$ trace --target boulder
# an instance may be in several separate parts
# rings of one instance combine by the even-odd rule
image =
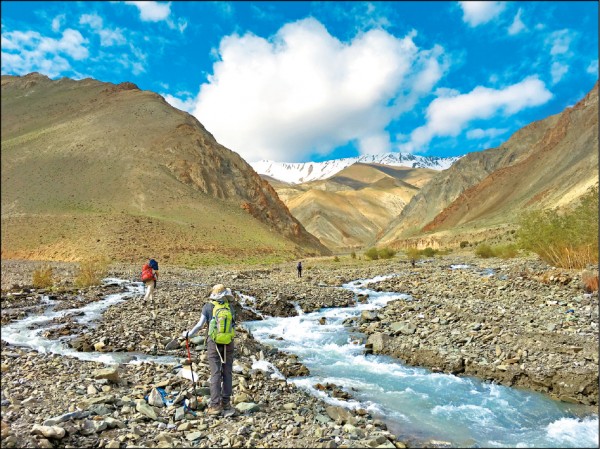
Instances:
[[[39,435],[49,439],[61,439],[65,436],[66,432],[64,428],[57,426],[46,426],[35,424],[32,429],[32,434]]]
[[[378,353],[382,351],[389,343],[391,339],[387,334],[379,333],[374,333],[368,337],[367,343],[372,345],[373,352]]]
[[[103,369],[97,370],[93,373],[94,379],[106,379],[114,383],[119,383],[120,377],[119,371],[117,367],[111,367]]]

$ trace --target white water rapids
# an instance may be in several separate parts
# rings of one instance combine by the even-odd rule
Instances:
[[[245,322],[244,326],[261,342],[299,356],[299,360],[309,368],[311,376],[287,380],[329,403],[352,408],[364,408],[384,419],[395,433],[424,441],[431,439],[449,441],[454,447],[599,447],[598,415],[590,413],[587,407],[555,401],[542,394],[482,382],[473,378],[434,373],[426,369],[407,366],[389,357],[363,354],[364,346],[356,343],[361,334],[353,334],[342,324],[345,319],[358,316],[363,310],[376,309],[395,299],[411,300],[410,296],[393,292],[379,292],[369,289],[368,285],[386,278],[386,277],[355,281],[342,286],[358,294],[368,294],[368,302],[345,308],[331,308],[304,314],[297,303],[298,316],[287,318],[264,317],[261,321]],[[42,315],[32,315],[2,327],[1,338],[10,344],[29,347],[43,353],[52,353],[108,363],[175,363],[177,358],[133,353],[78,352],[67,346],[64,339],[50,340],[40,335],[52,319],[74,312],[84,312],[75,319],[81,323],[90,323],[99,318],[108,307],[143,293],[143,284],[117,279],[106,279],[105,282],[124,284],[127,292],[112,295],[80,308],[54,312],[50,300],[48,308]],[[314,388],[316,383],[333,383],[349,392],[354,398],[347,402],[332,398]],[[241,301],[244,307],[254,310],[255,298],[242,294]],[[254,368],[269,370],[273,367],[265,365]],[[323,316],[327,324],[318,324]]]

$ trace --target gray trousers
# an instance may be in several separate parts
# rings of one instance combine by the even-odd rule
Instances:
[[[233,341],[227,345],[220,344],[218,345],[210,338],[208,338],[207,345],[207,355],[211,374],[210,379],[210,387],[211,397],[210,406],[214,407],[224,405],[229,405],[232,393],[232,369],[234,353],[234,345]],[[224,361],[224,364],[221,360],[221,357]]]

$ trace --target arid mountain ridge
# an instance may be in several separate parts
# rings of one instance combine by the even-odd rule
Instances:
[[[330,252],[292,216],[268,183],[262,180],[238,154],[222,146],[194,117],[171,106],[159,94],[141,90],[131,83],[112,84],[89,79],[77,81],[65,78],[54,81],[36,72],[25,76],[2,76],[2,257],[59,260],[77,260],[97,254],[120,260],[138,261],[146,257],[168,258],[184,263],[204,263],[208,261],[247,260],[271,255],[278,258],[325,254]]]
[[[503,144],[496,148],[470,153],[452,162],[446,170],[430,172],[426,182],[402,186],[391,180],[394,176],[390,166],[355,163],[333,176],[323,180],[292,185],[263,175],[275,188],[292,213],[303,223],[305,227],[331,249],[338,251],[375,245],[380,246],[454,247],[465,241],[474,242],[509,234],[516,228],[519,216],[526,210],[565,207],[573,203],[592,186],[598,184],[598,84],[576,105],[548,118],[534,122],[517,131]],[[386,185],[376,173],[383,174],[386,169],[390,179]],[[272,167],[273,174],[290,167]],[[336,166],[337,161],[328,161],[329,165]]]
[[[460,240],[505,233],[516,226],[520,215],[527,210],[561,208],[574,203],[593,186],[598,184],[598,82],[592,90],[574,106],[548,118],[534,122],[516,132],[500,147],[468,154],[448,169],[437,174],[411,201],[378,239],[380,245],[404,246],[408,245],[429,246],[456,246]]]

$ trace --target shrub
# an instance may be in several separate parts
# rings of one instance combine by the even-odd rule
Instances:
[[[355,251],[352,251],[350,255],[352,259],[356,259],[357,256],[356,255]]]
[[[369,249],[364,253],[365,258],[369,259],[370,260],[376,260],[380,257],[379,256],[377,249],[374,247],[373,247]]]
[[[75,279],[75,284],[79,287],[86,287],[94,285],[100,285],[102,280],[106,275],[109,262],[105,259],[91,259],[80,262],[79,271]]]
[[[384,259],[389,259],[393,257],[397,253],[394,250],[386,247],[379,250],[378,253],[379,258]]]
[[[524,215],[520,223],[520,228],[517,233],[519,247],[537,253],[542,260],[554,266],[571,269],[578,269],[598,264],[598,187],[596,186],[583,196],[577,206],[562,214],[552,210],[533,211]]]
[[[475,254],[479,257],[486,258],[493,257],[494,253],[490,245],[485,243],[482,243],[477,246],[475,250]]]
[[[415,247],[409,247],[411,248],[407,248],[405,251],[406,256],[411,259],[416,259],[420,258],[421,254],[421,252]]]
[[[594,273],[589,271],[584,271],[582,274],[582,280],[584,285],[584,289],[589,293],[597,292],[599,285],[599,280],[598,273]]]
[[[334,262],[339,262],[340,260],[338,256],[336,255],[333,259]]]
[[[426,247],[426,248],[420,251],[423,256],[428,257],[434,257],[437,252],[437,251],[430,247]]]
[[[460,248],[464,248],[468,246],[469,244],[469,242],[467,241],[461,241],[460,244]]]
[[[44,267],[37,269],[33,272],[32,279],[32,285],[36,288],[48,288],[53,286],[54,284],[53,268],[50,266],[44,266]]]
[[[492,248],[493,255],[504,259],[513,258],[517,256],[517,249],[516,245],[512,244],[506,245],[499,245]]]

